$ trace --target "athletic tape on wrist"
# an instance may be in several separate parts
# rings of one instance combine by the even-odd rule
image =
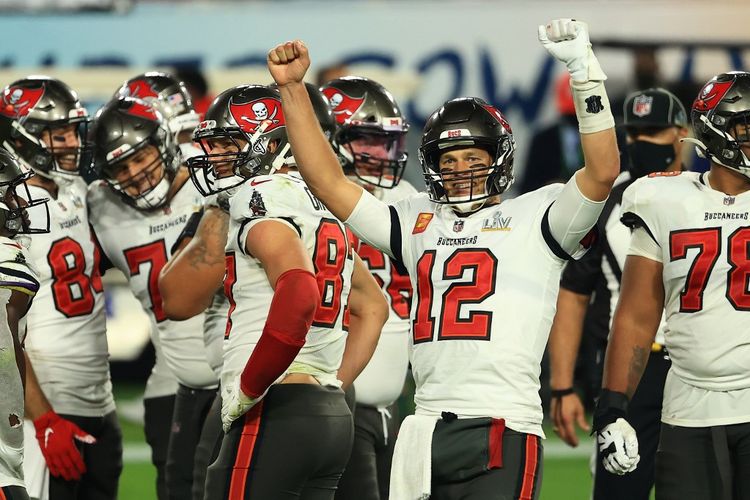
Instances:
[[[615,124],[605,87],[602,81],[590,81],[586,82],[571,82],[571,85],[579,127],[579,131],[583,134],[593,133],[608,129],[613,128]]]

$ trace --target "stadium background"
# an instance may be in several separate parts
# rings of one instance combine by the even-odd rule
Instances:
[[[344,62],[353,73],[375,78],[393,92],[412,125],[409,142],[411,157],[406,177],[420,188],[423,184],[416,154],[421,126],[428,115],[445,100],[462,95],[478,95],[501,109],[512,123],[517,145],[516,176],[523,173],[527,145],[533,131],[555,120],[553,82],[566,68],[552,60],[536,41],[536,25],[554,17],[574,17],[588,21],[599,61],[609,76],[608,91],[613,99],[634,89],[634,48],[654,47],[659,68],[658,80],[689,89],[716,73],[732,69],[750,69],[750,36],[747,29],[750,5],[746,0],[621,0],[550,1],[546,0],[470,1],[383,0],[249,1],[215,2],[111,0],[0,0],[0,81],[3,85],[34,72],[58,77],[78,91],[92,113],[127,78],[145,70],[195,67],[204,72],[213,93],[241,83],[263,83],[271,80],[265,68],[265,53],[274,43],[300,37],[310,46],[313,69]],[[120,499],[154,499],[154,473],[143,436],[140,396],[149,365],[148,322],[120,276],[108,275],[108,328],[116,393],[126,444]],[[587,499],[589,486],[588,457],[592,445],[587,437],[577,449],[566,448],[548,428],[542,496],[544,500]],[[409,396],[403,398],[402,409],[409,410]]]

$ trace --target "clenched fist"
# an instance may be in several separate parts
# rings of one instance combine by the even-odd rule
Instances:
[[[310,64],[308,49],[301,40],[295,40],[278,45],[269,51],[267,58],[268,69],[279,87],[292,83],[302,82]]]

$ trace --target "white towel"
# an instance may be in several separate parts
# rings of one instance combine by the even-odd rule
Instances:
[[[420,415],[410,415],[403,421],[399,430],[395,446],[391,471],[390,486],[390,500],[424,500],[429,499],[431,492],[431,458],[432,438],[436,422],[441,417]]]

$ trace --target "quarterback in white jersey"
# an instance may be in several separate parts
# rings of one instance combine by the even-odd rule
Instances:
[[[405,269],[380,250],[361,241],[351,233],[355,251],[362,259],[382,289],[391,307],[373,357],[354,383],[356,405],[354,411],[355,437],[351,456],[337,489],[336,500],[376,500],[388,498],[390,467],[399,420],[395,402],[401,393],[408,368],[409,307],[411,300],[411,283]],[[330,81],[320,88],[331,104],[338,126],[331,142],[341,162],[345,175],[384,202],[392,203],[416,193],[414,188],[402,178],[407,164],[406,137],[409,126],[393,96],[379,83],[364,77],[348,76]]]
[[[750,72],[734,72],[717,75],[705,85],[692,105],[692,121],[697,151],[712,162],[708,174],[691,173],[658,174],[637,181],[625,191],[623,199],[623,220],[634,228],[623,277],[623,284],[607,351],[602,395],[594,418],[599,440],[610,442],[612,447],[629,454],[638,447],[627,419],[627,404],[638,383],[664,306],[666,316],[665,341],[673,363],[664,388],[662,425],[657,462],[656,493],[658,498],[745,498],[750,490],[750,462],[747,445],[750,438],[750,337],[747,316],[750,309],[750,291],[748,287],[750,231],[748,224],[750,180]],[[616,473],[629,472],[619,461],[608,465]]]
[[[40,289],[27,315],[26,353],[28,358],[26,404],[27,451],[24,466],[28,491],[35,498],[71,498],[70,491],[77,490],[95,498],[108,498],[116,494],[121,464],[122,444],[110,382],[103,289],[99,272],[99,255],[90,231],[85,201],[86,185],[79,172],[82,138],[89,118],[74,91],[58,79],[34,76],[16,81],[7,87],[3,95],[28,96],[27,106],[19,108],[3,107],[2,123],[12,120],[11,131],[2,138],[36,174],[28,181],[31,193],[37,198],[48,198],[49,233],[31,235],[29,243],[29,254],[39,274]],[[76,447],[75,439],[88,442],[80,452]],[[38,445],[33,444],[35,434]]]
[[[586,24],[569,20],[557,20],[538,29],[541,43],[557,58],[565,62],[571,72],[586,164],[565,186],[554,185],[500,204],[500,195],[511,184],[514,145],[510,127],[498,109],[475,97],[449,100],[429,118],[423,134],[420,157],[430,193],[420,193],[390,205],[378,200],[343,175],[335,156],[322,135],[311,133],[310,112],[300,83],[309,65],[308,51],[301,41],[287,42],[269,51],[268,66],[282,94],[290,137],[299,169],[314,194],[361,238],[401,261],[409,272],[416,297],[411,312],[413,330],[411,360],[417,386],[416,399],[418,415],[407,417],[399,431],[391,477],[390,499],[421,498],[432,493],[437,498],[451,498],[470,493],[480,498],[537,497],[542,413],[538,396],[539,365],[553,315],[560,271],[566,258],[580,254],[620,168],[613,127],[614,123],[602,82],[605,78],[590,48]]]
[[[160,113],[142,101],[130,98],[119,98],[111,101],[98,112],[93,123],[91,136],[94,143],[93,165],[102,181],[93,183],[90,187],[87,200],[94,231],[109,261],[126,275],[131,289],[151,318],[154,344],[160,352],[171,375],[177,379],[179,387],[174,405],[174,423],[170,436],[166,419],[161,420],[159,432],[146,434],[151,441],[157,440],[154,450],[169,436],[166,464],[154,453],[154,461],[166,466],[166,489],[179,491],[176,496],[184,498],[189,494],[192,482],[193,449],[199,436],[201,421],[191,433],[184,428],[182,415],[202,412],[197,406],[210,404],[210,396],[218,386],[218,381],[207,360],[203,339],[203,315],[180,322],[170,321],[164,312],[158,286],[158,278],[191,214],[203,204],[203,199],[190,182],[180,154]],[[169,397],[169,392],[147,386],[146,401]],[[155,419],[171,414],[166,406],[162,410],[147,405],[147,426],[151,410]],[[160,376],[158,360],[152,377]],[[183,443],[193,443],[187,451],[182,449]],[[159,491],[160,498],[165,494],[163,483]]]
[[[33,227],[24,205],[40,208],[46,213],[46,200],[34,199],[24,184],[33,174],[27,171],[23,172],[17,159],[0,147],[0,300],[4,306],[0,308],[0,400],[0,413],[3,419],[0,423],[0,498],[11,500],[28,500],[22,467],[24,456],[24,435],[22,427],[24,412],[24,378],[26,369],[22,345],[24,341],[19,323],[26,313],[31,301],[39,289],[39,282],[23,247],[19,242],[21,238],[14,239],[17,234],[33,232],[39,234],[47,230],[49,221],[37,218],[36,222],[43,222],[43,227]]]

